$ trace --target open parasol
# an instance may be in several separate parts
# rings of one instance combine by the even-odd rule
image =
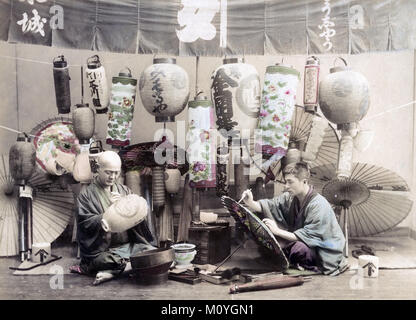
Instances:
[[[63,189],[38,168],[29,180],[27,184],[33,188],[33,242],[52,242],[63,232],[73,216],[73,205],[74,201],[72,192]],[[0,203],[2,204],[0,208],[0,256],[14,256],[19,253],[18,224],[19,219],[18,214],[18,189],[14,186],[14,182],[9,172],[9,159],[8,155],[0,155]]]
[[[49,158],[52,157],[56,158],[57,154],[57,149],[65,153],[72,154],[76,156],[79,152],[80,146],[75,134],[72,122],[72,119],[65,117],[56,117],[43,121],[31,130],[30,134],[34,136],[33,140],[36,150],[37,163],[42,170],[46,172],[46,164]]]
[[[344,230],[346,236],[355,237],[369,236],[389,230],[400,223],[409,213],[412,207],[413,202],[409,199],[409,188],[405,180],[395,173],[387,169],[373,165],[364,163],[354,163],[352,167],[352,172],[349,178],[340,180],[336,178],[336,164],[329,164],[315,167],[311,169],[311,183],[330,203],[343,209],[340,223]]]
[[[292,118],[292,123],[289,143],[295,143],[298,147],[302,148],[302,145],[307,141],[312,128],[313,118],[314,116],[320,117],[320,115],[307,112],[305,110],[302,106],[296,105]],[[328,126],[325,130],[325,134],[323,138],[321,146],[319,147],[316,159],[309,165],[312,167],[319,166],[330,163],[336,163],[338,158],[339,146],[339,139],[335,129],[328,122]],[[282,168],[282,161],[284,158],[279,161],[272,163],[266,175],[271,179],[283,183],[283,178],[281,170]],[[255,166],[261,167],[262,159],[262,154],[257,154],[252,157]]]
[[[279,243],[271,232],[268,228],[258,217],[245,207],[240,204],[231,198],[227,196],[222,196],[221,201],[224,207],[229,211],[231,216],[245,227],[245,231],[259,244],[265,247],[273,252],[280,260],[282,267],[286,270],[289,266],[289,262],[282,249]]]

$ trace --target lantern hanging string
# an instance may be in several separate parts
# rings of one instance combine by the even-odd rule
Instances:
[[[409,102],[405,104],[394,107],[382,112],[370,117],[362,119],[361,122],[371,120],[392,112],[403,108],[405,107],[413,104],[416,103],[416,100]]]
[[[41,64],[49,65],[53,65],[54,64],[49,62],[37,60],[24,58],[14,57],[12,56],[0,55],[0,58],[11,59],[19,61],[30,62]],[[126,59],[124,58],[122,59],[115,59],[106,63],[107,65],[109,64],[125,62]],[[76,64],[71,64],[67,66],[69,67],[73,67],[77,68],[82,66],[84,65]],[[130,57],[126,58],[128,59],[132,59],[136,57],[134,56]]]

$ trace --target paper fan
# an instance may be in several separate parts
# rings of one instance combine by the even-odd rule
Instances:
[[[321,146],[319,147],[316,159],[311,163],[311,167],[337,162],[339,147],[339,139],[335,129],[329,122],[328,126],[325,130],[325,134]],[[292,142],[298,143],[307,141],[311,130],[313,117],[318,115],[314,115],[305,111],[302,106],[296,105],[292,118],[292,123],[289,143]],[[274,179],[276,181],[284,183],[281,170],[282,168],[282,164],[280,160],[271,165],[266,176],[270,174]],[[262,155],[256,154],[253,158],[254,163],[257,167],[261,167],[262,159]]]
[[[231,198],[227,196],[222,196],[221,201],[225,208],[229,211],[231,215],[236,221],[241,223],[245,227],[245,231],[254,238],[257,243],[267,248],[277,255],[280,258],[282,265],[285,269],[289,267],[289,263],[287,258],[282,250],[280,245],[274,236],[264,223],[254,214],[249,210]]]
[[[413,202],[408,198],[410,190],[405,180],[395,173],[384,168],[364,163],[354,163],[351,175],[348,179],[338,180],[336,177],[336,164],[329,164],[316,167],[311,169],[311,183],[332,205],[343,207],[343,218],[340,224],[348,231],[345,233],[352,237],[361,237],[374,235],[389,230],[406,218],[411,210]]]
[[[48,179],[48,176],[39,170],[34,173],[28,183],[33,189],[33,243],[38,242],[53,242],[64,230],[73,217],[73,205],[74,203],[73,194],[67,190],[60,189],[59,185]],[[18,233],[18,189],[14,186],[14,182],[9,172],[9,159],[8,155],[0,155],[0,203],[2,204],[0,208],[0,256],[13,256],[19,254]]]
[[[57,150],[67,153],[71,153],[75,155],[79,153],[80,146],[75,134],[71,118],[61,117],[56,117],[44,121],[31,130],[30,134],[34,136],[33,140],[36,150],[37,163],[43,171],[47,171],[45,167],[47,160],[51,157],[57,157]]]

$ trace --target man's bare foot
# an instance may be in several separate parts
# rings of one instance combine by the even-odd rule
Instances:
[[[96,275],[96,277],[93,283],[93,285],[98,285],[102,283],[113,279],[116,276],[112,273],[103,271],[102,272],[98,272]]]

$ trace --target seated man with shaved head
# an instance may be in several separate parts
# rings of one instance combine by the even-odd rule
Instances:
[[[96,275],[94,283],[95,285],[111,279],[125,271],[131,270],[129,258],[133,254],[148,250],[155,249],[150,243],[153,239],[150,231],[147,226],[146,222],[141,222],[136,226],[124,232],[118,233],[108,233],[103,230],[101,222],[103,214],[116,200],[131,193],[128,187],[116,182],[121,172],[121,160],[117,153],[110,151],[105,151],[98,159],[98,163],[97,176],[92,183],[80,192],[77,203],[78,207],[78,214],[77,218],[78,226],[78,240],[80,248],[81,262],[77,270],[71,269],[71,271],[92,275]]]

